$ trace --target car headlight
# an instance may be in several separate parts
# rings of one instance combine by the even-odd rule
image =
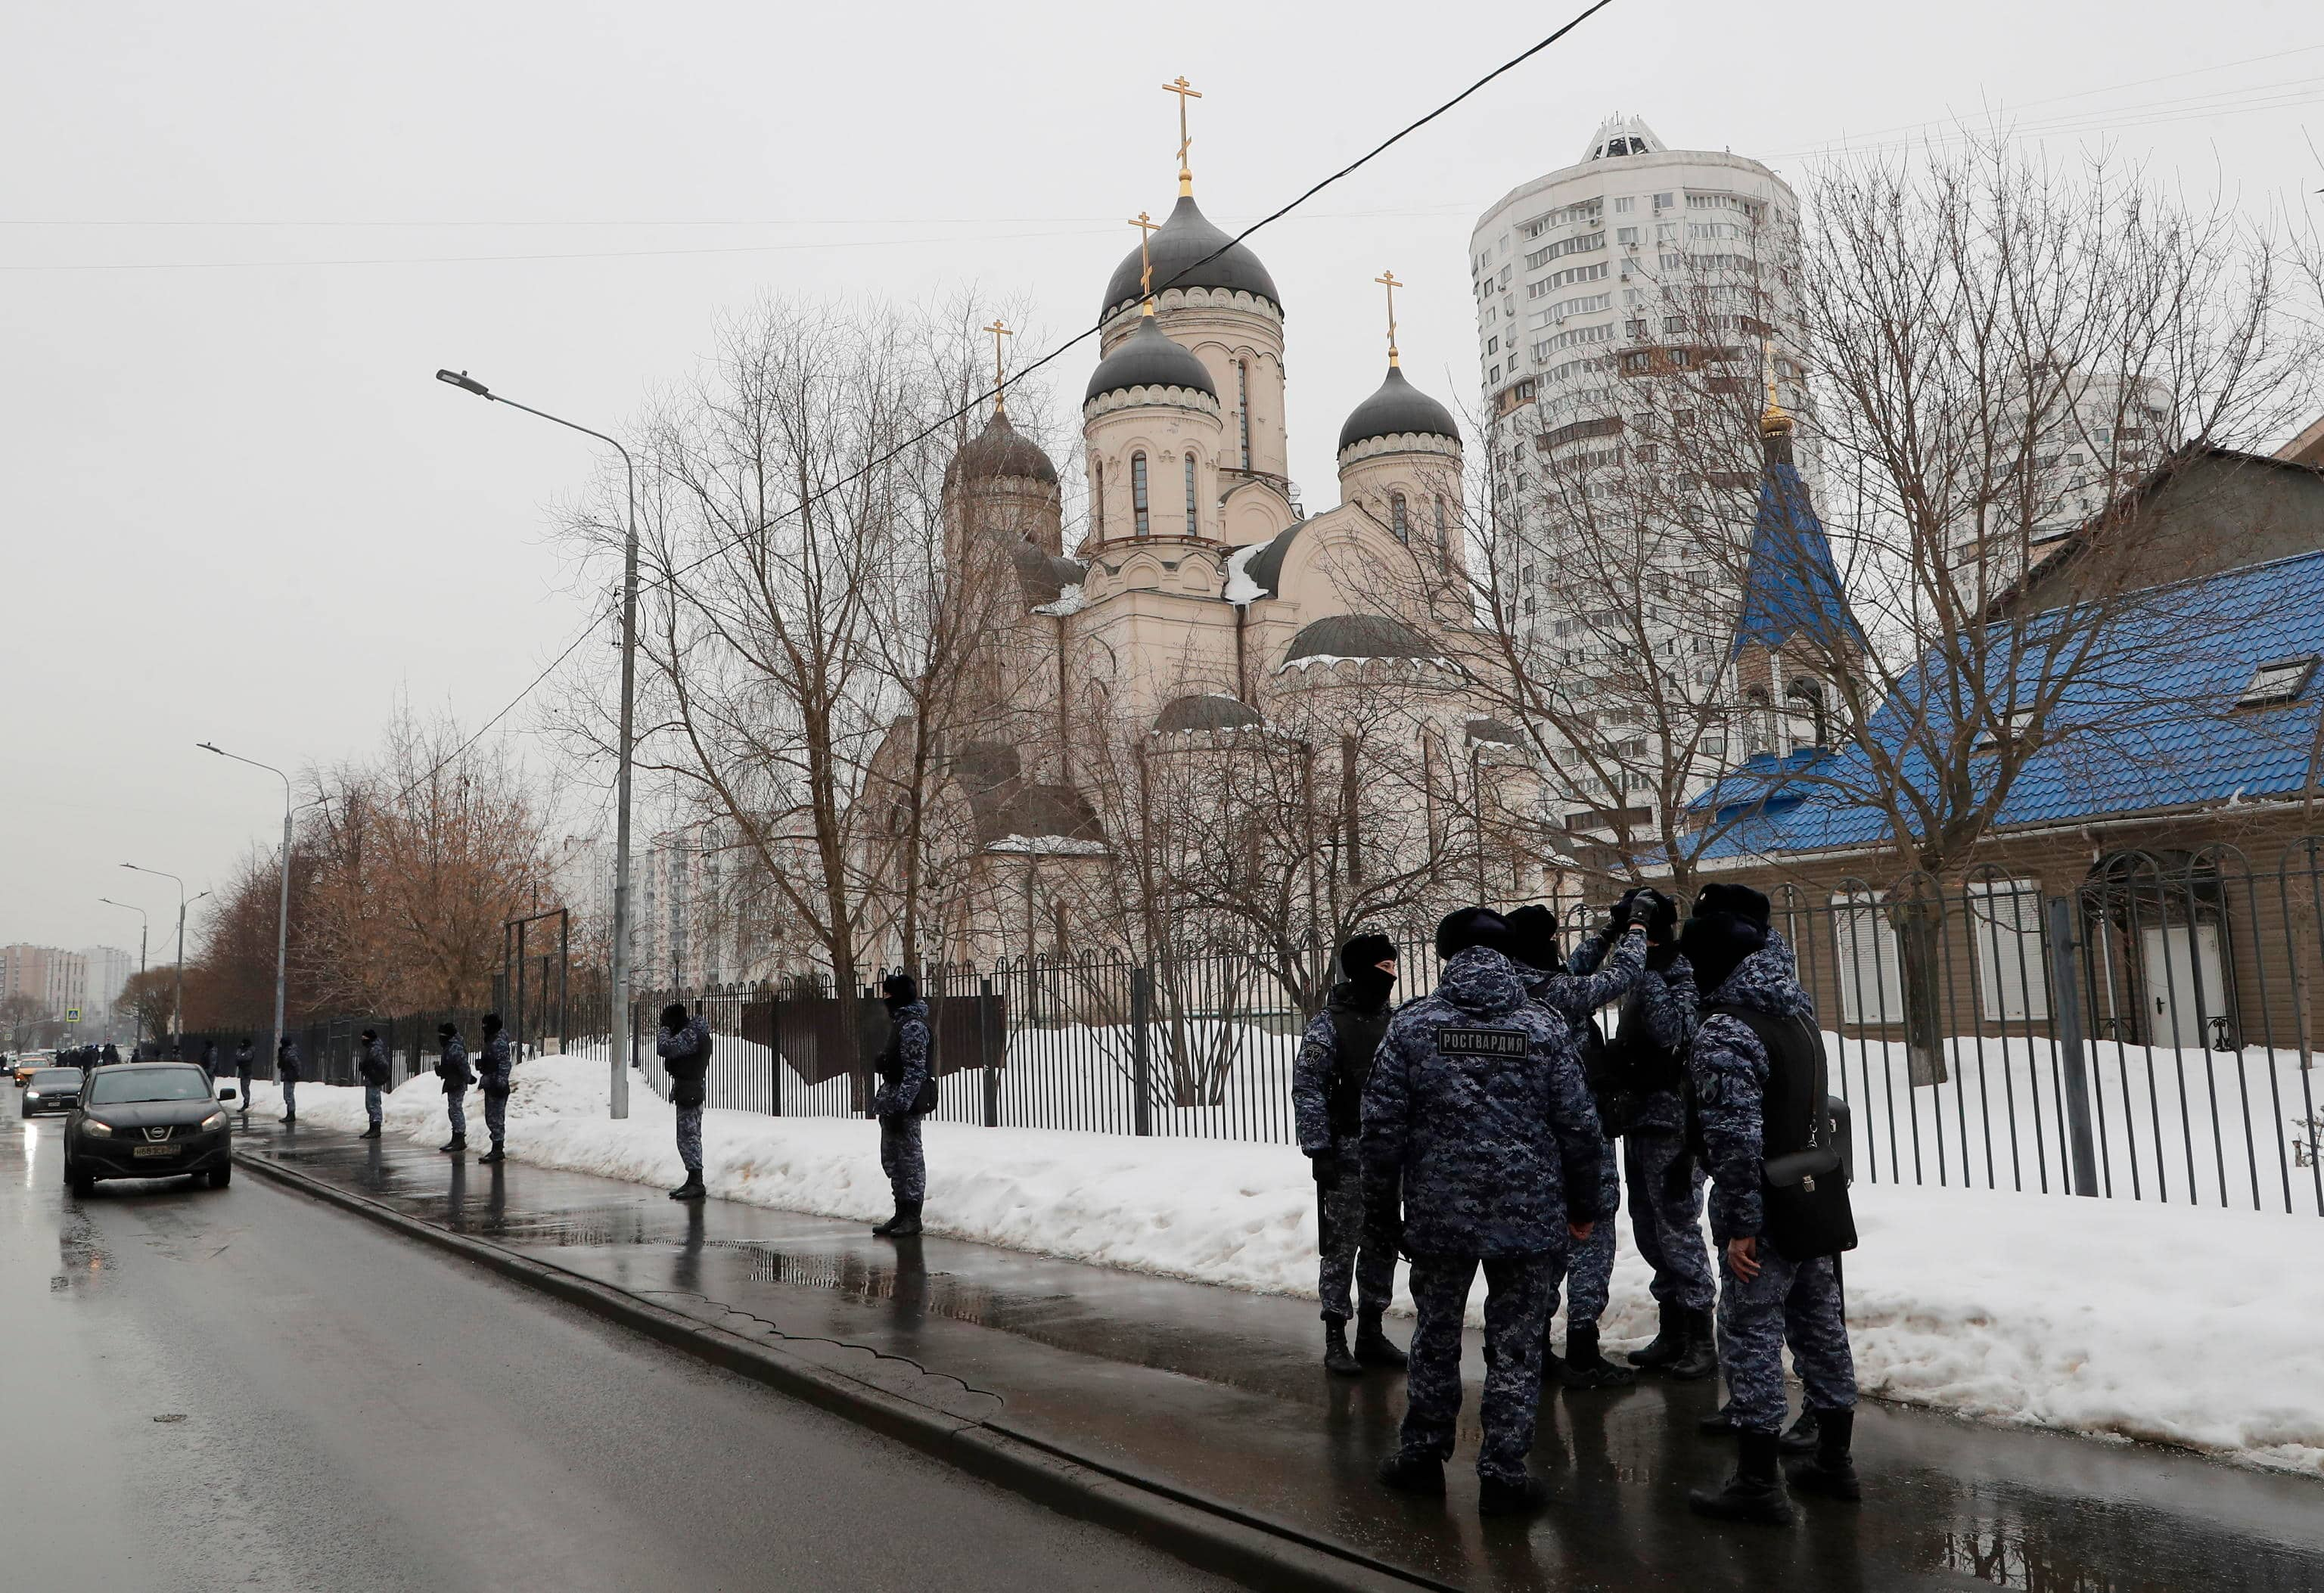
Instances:
[[[27,1090],[27,1100],[36,1100],[41,1099],[41,1092],[36,1090]]]
[[[93,1137],[110,1137],[114,1130],[110,1125],[98,1119],[85,1118],[82,1126],[84,1133]]]
[[[209,1131],[224,1128],[228,1120],[228,1116],[222,1109],[214,1112],[201,1121],[198,1126],[199,1131]]]

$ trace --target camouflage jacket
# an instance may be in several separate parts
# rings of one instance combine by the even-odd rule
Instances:
[[[1540,972],[1515,964],[1527,980],[1527,992],[1536,1002],[1560,1015],[1577,1032],[1585,1027],[1597,1010],[1625,994],[1637,979],[1645,964],[1647,945],[1641,929],[1626,932],[1610,947],[1603,936],[1592,935],[1576,946],[1561,972]]]
[[[1601,1136],[1572,1032],[1561,1018],[1530,1001],[1515,965],[1499,952],[1479,947],[1462,952],[1444,964],[1437,990],[1400,1008],[1379,1050],[1363,1100],[1362,1158],[1368,1201],[1375,1211],[1392,1211],[1401,1194],[1405,1247],[1409,1254],[1489,1257],[1564,1251],[1571,1245],[1566,1225],[1597,1219]]]
[[[878,1066],[882,1082],[872,1098],[872,1115],[883,1117],[908,1113],[928,1077],[930,1042],[927,1003],[916,999],[893,1010],[890,1038]]]
[[[506,1096],[510,1091],[512,1060],[507,1031],[503,1029],[487,1036],[476,1059],[478,1082],[487,1095]]]
[[[1714,1239],[1758,1236],[1763,1227],[1761,1192],[1765,1148],[1762,1108],[1769,1065],[1765,1047],[1751,1028],[1729,1015],[1702,1016],[1690,1052],[1690,1076],[1712,1183],[1708,1203]],[[1704,1006],[1731,1004],[1775,1016],[1814,1017],[1813,1001],[1799,985],[1793,952],[1779,933],[1770,932],[1766,947],[1746,958],[1723,984],[1702,999]]]

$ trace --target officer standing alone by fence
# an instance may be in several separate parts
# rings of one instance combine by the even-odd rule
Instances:
[[[1539,1405],[1542,1328],[1572,1244],[1588,1238],[1598,1213],[1600,1132],[1570,1028],[1531,1000],[1509,957],[1507,923],[1484,908],[1465,908],[1441,922],[1435,942],[1443,966],[1437,991],[1400,1009],[1388,1028],[1363,1101],[1363,1162],[1370,1207],[1385,1221],[1399,1209],[1417,1321],[1411,1341],[1407,1404],[1399,1448],[1380,1463],[1379,1479],[1401,1492],[1442,1495],[1460,1404],[1462,1321],[1471,1281],[1481,1265],[1488,1283],[1479,1511],[1491,1515],[1537,1507],[1547,1489],[1526,1470]]]
[[[300,1077],[301,1068],[300,1053],[295,1040],[287,1033],[281,1037],[278,1046],[277,1066],[285,1110],[281,1122],[286,1125],[294,1125],[296,1117],[295,1087]]]
[[[455,1023],[447,1020],[438,1026],[439,1058],[434,1071],[441,1082],[451,1134],[449,1141],[438,1149],[455,1155],[466,1151],[465,1095],[474,1081],[465,1044]]]
[[[880,1123],[881,1167],[890,1182],[895,1208],[892,1217],[872,1229],[875,1235],[901,1238],[920,1233],[926,1179],[920,1119],[936,1105],[936,1086],[930,1069],[931,1036],[927,1009],[911,976],[898,972],[883,981],[882,996],[890,1016],[890,1033],[877,1066],[881,1082],[872,1097],[872,1111]]]
[[[248,1112],[253,1073],[253,1041],[245,1036],[237,1045],[234,1061],[238,1087],[238,1106],[240,1113],[246,1116]]]
[[[1397,948],[1385,935],[1365,935],[1349,940],[1338,956],[1342,975],[1305,1034],[1293,1070],[1292,1096],[1300,1148],[1310,1159],[1318,1199],[1319,1295],[1325,1338],[1324,1366],[1335,1375],[1360,1375],[1367,1365],[1401,1368],[1407,1358],[1382,1331],[1381,1320],[1392,1294],[1396,1252],[1366,1229],[1361,1159],[1361,1100],[1390,1013]],[[1352,1353],[1346,1340],[1353,1281],[1358,1333]]]
[[[363,1083],[367,1128],[358,1137],[375,1139],[381,1137],[383,1114],[383,1091],[392,1078],[392,1067],[382,1040],[375,1030],[366,1027],[362,1033],[363,1048],[359,1063],[359,1072]]]
[[[1800,985],[1790,947],[1767,924],[1766,898],[1733,887],[1740,911],[1695,910],[1679,941],[1705,995],[1689,1064],[1703,1158],[1711,1169],[1711,1219],[1723,1268],[1717,1315],[1720,1357],[1730,1396],[1725,1413],[1739,1444],[1737,1470],[1721,1490],[1691,1494],[1692,1508],[1713,1518],[1782,1525],[1794,1515],[1777,1470],[1786,1399],[1781,1356],[1787,1341],[1817,1420],[1817,1449],[1790,1470],[1794,1487],[1850,1502],[1861,1496],[1850,1454],[1857,1393],[1835,1257],[1856,1242],[1841,1160],[1824,1100],[1828,1083],[1812,1001]]]
[[[700,1200],[707,1194],[703,1180],[702,1120],[706,1093],[706,1072],[712,1044],[707,1020],[698,1010],[689,1020],[684,1004],[672,1001],[660,1013],[656,1048],[672,1082],[672,1100],[676,1110],[676,1144],[687,1175],[681,1185],[670,1192],[670,1199]]]
[[[489,1150],[478,1158],[479,1164],[499,1164],[505,1160],[504,1144],[507,1102],[512,1088],[512,1060],[510,1045],[498,1014],[488,1013],[482,1018],[483,1048],[478,1060],[478,1076],[484,1097],[484,1113],[491,1145]]]

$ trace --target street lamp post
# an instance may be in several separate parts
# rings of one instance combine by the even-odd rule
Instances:
[[[180,900],[178,914],[176,981],[172,1018],[174,1041],[182,1044],[183,939],[185,911],[189,898],[185,896],[183,880],[177,875],[124,862],[124,869],[172,879],[178,887]],[[205,892],[193,898],[198,900]]]
[[[203,741],[197,746],[226,758],[275,773],[282,782],[286,799],[283,815],[278,912],[278,943],[271,1055],[279,1052],[284,1029],[287,968],[287,925],[293,833],[291,782],[286,773],[279,769],[226,751],[212,743]]]
[[[112,898],[99,898],[100,902],[138,912],[141,917],[141,944],[139,972],[141,976],[146,971],[147,940],[150,925],[150,917],[145,909],[130,904],[118,903]],[[133,1045],[142,1043],[142,1007],[137,1009],[135,1036]],[[108,1014],[108,1044],[109,1040],[110,1008]]]
[[[629,912],[636,615],[639,585],[639,541],[637,529],[634,461],[617,438],[498,395],[464,372],[438,369],[437,380],[607,443],[622,457],[627,476],[628,519],[625,537],[617,772],[617,830],[613,928],[611,1012],[609,1018],[610,1116],[617,1119],[629,1116],[628,1045],[631,1040]]]

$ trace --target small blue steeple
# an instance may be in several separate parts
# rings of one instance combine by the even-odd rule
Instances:
[[[1729,659],[1756,646],[1773,652],[1793,639],[1803,636],[1828,643],[1844,635],[1860,647],[1864,640],[1837,571],[1828,538],[1794,461],[1791,442],[1793,421],[1776,401],[1770,373],[1767,407],[1760,421],[1765,456],[1754,540],[1744,583],[1744,596]]]

